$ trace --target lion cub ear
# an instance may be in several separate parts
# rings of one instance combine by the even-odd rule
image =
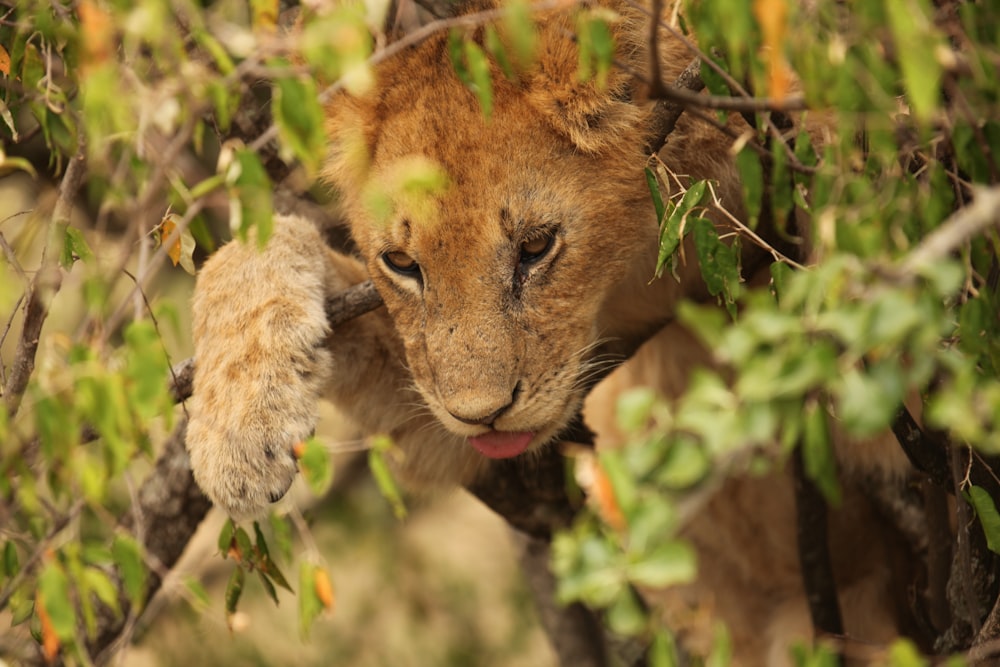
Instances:
[[[570,139],[579,150],[589,153],[599,153],[611,148],[637,146],[644,140],[643,125],[646,114],[633,100],[635,78],[616,64],[611,66],[604,81],[600,82],[595,78],[581,79],[579,48],[572,36],[575,32],[574,16],[564,10],[543,19],[539,25],[537,60],[528,75],[527,94],[531,104],[549,120],[554,129]],[[619,63],[631,60],[639,50],[633,43],[638,36],[635,18],[627,15],[619,10],[615,20],[609,24],[616,46],[615,58]],[[642,71],[642,63],[635,63],[634,71]]]

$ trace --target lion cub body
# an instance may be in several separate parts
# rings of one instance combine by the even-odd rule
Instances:
[[[553,10],[539,25],[538,60],[514,82],[494,71],[494,111],[486,118],[476,98],[456,77],[442,33],[378,66],[374,90],[360,97],[341,95],[329,105],[330,154],[323,174],[340,192],[361,260],[327,250],[310,222],[279,216],[274,236],[261,253],[251,244],[229,243],[206,265],[193,301],[197,367],[188,440],[196,480],[214,501],[236,517],[253,515],[284,493],[296,472],[291,447],[312,432],[318,396],[331,398],[368,432],[390,433],[406,455],[400,474],[412,484],[463,484],[489,472],[490,459],[469,444],[477,438],[513,433],[536,449],[556,437],[584,402],[586,377],[604,361],[668,326],[588,400],[588,419],[603,441],[614,441],[608,410],[618,389],[637,383],[652,384],[669,396],[678,394],[690,369],[711,359],[672,319],[679,299],[704,297],[695,265],[682,266],[680,280],[652,280],[659,230],[643,175],[650,132],[650,106],[634,103],[635,81],[621,68],[611,72],[605,89],[580,78],[568,13]],[[741,664],[774,664],[775,652],[790,636],[810,634],[796,557],[790,487],[783,474],[768,480],[734,480],[711,500],[687,530],[701,557],[700,582],[672,595],[679,628],[695,609],[709,610],[729,623]],[[739,187],[725,135],[684,115],[659,156],[681,178],[715,180],[722,201],[739,213]],[[387,306],[330,332],[323,312],[324,297],[371,277]],[[624,18],[616,24],[620,58],[640,72],[645,68],[643,22],[619,6]],[[888,572],[853,571],[845,564],[846,595],[868,602],[888,592]],[[879,641],[895,630],[892,609],[872,603],[872,618],[851,619],[849,630]],[[430,164],[446,176],[446,184],[422,198],[403,185],[408,167]],[[673,77],[692,59],[683,44],[667,38],[662,48],[667,80]],[[843,516],[872,518],[861,504]],[[370,203],[380,197],[384,204],[376,214]]]

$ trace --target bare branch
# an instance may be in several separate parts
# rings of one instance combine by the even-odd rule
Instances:
[[[793,458],[793,472],[799,557],[805,591],[813,626],[818,634],[838,636],[843,634],[843,625],[828,543],[827,522],[828,509],[826,501],[815,484],[806,474],[802,457],[802,448],[798,447]]]
[[[974,188],[974,198],[970,204],[954,213],[920,243],[903,261],[894,272],[906,279],[935,268],[935,263],[946,257],[976,235],[992,227],[1000,227],[1000,185],[987,188]]]
[[[81,132],[77,154],[69,161],[60,186],[42,254],[41,265],[27,290],[24,320],[20,337],[7,381],[2,391],[9,416],[13,417],[19,409],[21,399],[34,370],[41,329],[47,317],[51,301],[61,286],[62,275],[58,265],[58,251],[55,246],[61,241],[62,234],[69,221],[73,201],[82,182],[86,167],[86,151]]]
[[[654,130],[648,153],[658,152],[663,146],[685,109],[683,104],[665,100],[659,100],[654,107],[653,111],[654,121]],[[684,89],[697,92],[703,89],[705,85],[700,76],[701,61],[696,59],[690,62],[677,78],[672,87],[676,89]]]

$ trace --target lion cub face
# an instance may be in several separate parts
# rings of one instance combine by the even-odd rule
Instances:
[[[441,423],[490,458],[509,458],[553,438],[575,414],[582,397],[581,383],[595,364],[595,344],[612,332],[601,330],[600,313],[613,287],[652,244],[657,229],[642,176],[641,129],[629,125],[624,103],[611,99],[612,91],[568,96],[588,104],[585,123],[559,115],[572,111],[547,73],[511,83],[496,75],[493,114],[487,119],[473,94],[459,82],[446,55],[443,36],[380,68],[376,89],[363,98],[340,98],[331,108],[330,130],[335,142],[326,174],[343,192],[354,236],[401,337],[414,384]],[[448,184],[418,201],[397,192],[388,219],[376,219],[365,195],[397,178],[401,166],[418,160],[443,170]],[[564,86],[577,86],[575,54],[570,55]],[[615,134],[609,140],[596,135],[604,130]]]

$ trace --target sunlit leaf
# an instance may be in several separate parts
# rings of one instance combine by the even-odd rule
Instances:
[[[639,586],[655,588],[659,588],[692,581],[696,573],[696,559],[694,549],[685,542],[672,541],[658,547],[638,561],[629,564],[627,568],[627,575],[630,581]]]
[[[189,275],[194,275],[196,271],[193,260],[193,256],[196,246],[195,240],[190,230],[186,227],[177,233],[175,238],[166,249],[167,254],[174,266],[180,265]],[[170,213],[164,217],[157,229],[158,240],[161,245],[168,242],[177,229],[182,218],[176,214]]]
[[[227,174],[227,183],[230,187],[230,224],[233,231],[241,240],[246,240],[248,233],[251,229],[256,229],[258,245],[263,248],[270,236],[273,224],[272,197],[272,185],[259,157],[255,152],[245,149],[238,149],[233,152],[233,160],[230,164]]]
[[[468,67],[470,82],[470,88],[476,95],[484,114],[488,119],[491,115],[493,108],[493,90],[489,63],[482,49],[474,41],[468,40],[464,42],[464,53]]]
[[[329,451],[316,437],[307,439],[297,451],[298,463],[304,478],[314,494],[320,495],[326,491],[333,479],[333,466]]]
[[[272,105],[275,122],[279,129],[282,139],[291,149],[293,154],[303,165],[309,174],[315,174],[326,151],[326,137],[323,129],[324,115],[318,99],[318,93],[315,82],[311,78],[289,77],[280,77],[275,83],[274,101]]]
[[[70,592],[70,583],[64,568],[53,559],[48,559],[37,578],[38,590],[36,601],[37,611],[43,622],[43,637],[48,642],[54,641],[57,648],[60,640],[68,643],[74,639],[76,617]],[[48,633],[44,630],[48,619]]]
[[[388,436],[374,436],[372,440],[372,446],[369,452],[368,464],[374,479],[384,498],[389,502],[394,514],[401,521],[407,514],[402,495],[386,460],[387,456],[398,456],[402,455]]]
[[[937,58],[935,46],[939,42],[931,23],[931,9],[923,0],[894,0],[884,3],[896,47],[896,52],[914,114],[920,119],[927,120],[939,105],[941,66]]]

